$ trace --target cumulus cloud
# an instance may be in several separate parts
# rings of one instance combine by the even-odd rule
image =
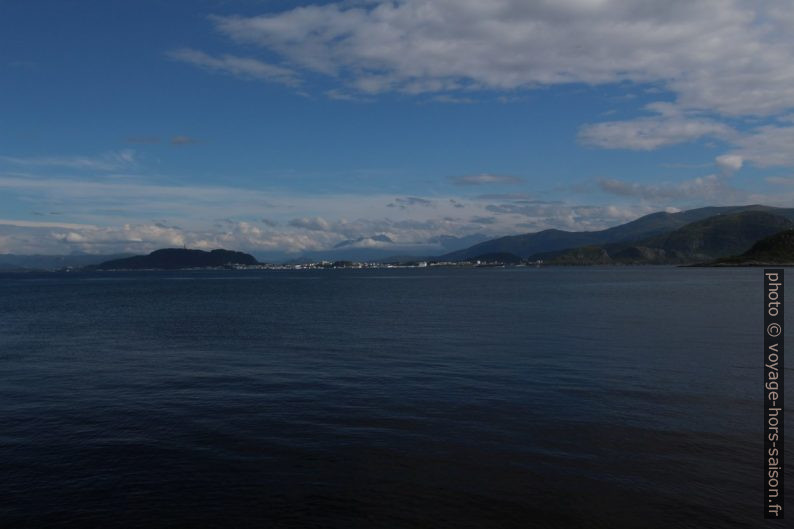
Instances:
[[[69,212],[64,221],[0,220],[0,253],[69,253],[75,251],[94,253],[131,252],[140,253],[167,246],[236,249],[269,255],[292,255],[331,248],[345,240],[377,240],[387,237],[397,246],[433,245],[440,237],[497,236],[553,227],[565,229],[597,229],[618,223],[626,217],[600,207],[501,199],[497,202],[476,201],[467,203],[467,217],[458,218],[460,199],[447,197],[431,199],[416,196],[392,198],[392,204],[413,205],[407,208],[384,208],[385,199],[381,196],[323,196],[273,195],[262,191],[217,187],[187,187],[89,181],[4,177],[0,175],[0,188],[4,192],[21,193],[44,208],[52,202],[67,204]],[[231,209],[239,220],[222,217]],[[179,226],[163,219],[179,218]],[[323,212],[322,216],[305,214],[310,212]],[[106,208],[97,212],[98,202]],[[269,217],[260,216],[266,208]],[[394,216],[383,216],[387,210]]]
[[[297,218],[290,220],[288,224],[293,227],[316,231],[331,231],[331,224],[326,220],[320,217],[304,217],[302,218]]]
[[[765,125],[757,128],[742,136],[735,141],[736,149],[735,154],[759,167],[794,166],[794,126]]]
[[[411,217],[396,219],[383,217],[355,218],[296,217],[275,226],[262,226],[261,222],[228,219],[210,226],[193,225],[181,227],[162,222],[134,222],[103,226],[90,224],[0,220],[0,252],[62,254],[77,251],[92,253],[132,252],[141,253],[164,247],[223,248],[248,251],[264,255],[298,255],[304,252],[327,250],[347,241],[361,241],[359,246],[375,247],[384,245],[409,246],[429,245],[427,251],[433,251],[431,246],[444,237],[491,237],[553,228],[567,230],[598,230],[626,222],[665,207],[645,203],[630,205],[594,205],[519,200],[480,204],[477,210],[484,214],[463,218],[447,215],[424,218]],[[649,195],[636,187],[612,185],[613,191],[622,196]],[[779,200],[791,200],[791,194]]]
[[[272,81],[297,87],[305,76],[325,75],[333,86],[324,86],[324,93],[331,99],[360,99],[388,92],[425,95],[425,100],[447,103],[467,103],[477,100],[476,91],[496,91],[502,100],[513,99],[520,91],[558,85],[583,84],[591,86],[628,83],[666,95],[668,102],[648,105],[651,115],[584,125],[578,133],[582,144],[611,149],[651,150],[686,142],[716,139],[729,143],[736,150],[728,153],[760,167],[794,164],[788,139],[794,99],[794,21],[790,2],[777,0],[750,3],[737,0],[701,0],[652,3],[642,0],[568,0],[529,2],[522,0],[373,0],[364,2],[341,1],[297,7],[256,16],[210,16],[210,22],[220,34],[269,60],[225,54],[213,55],[189,47],[170,51],[168,57],[214,72]],[[721,120],[725,117],[778,116],[781,126],[762,127],[750,134],[741,134]]]
[[[451,179],[452,182],[457,185],[478,185],[501,184],[516,184],[522,182],[521,178],[514,176],[484,173],[477,174],[453,177]]]
[[[628,120],[603,122],[586,125],[580,128],[579,139],[582,143],[602,148],[615,149],[651,150],[670,145],[697,140],[706,137],[714,137],[724,139],[734,136],[735,132],[728,126],[711,119],[689,115],[669,103],[658,103],[647,105],[647,109],[657,115]]]
[[[724,173],[731,173],[740,170],[743,165],[743,160],[742,156],[735,154],[728,154],[724,155],[716,156],[715,162],[719,169]]]
[[[650,150],[670,145],[702,139],[717,139],[729,145],[731,152],[715,157],[715,163],[722,173],[731,173],[740,170],[747,161],[761,168],[780,166],[794,166],[794,125],[765,125],[740,131],[714,120],[693,115],[668,104],[651,104],[646,108],[657,111],[657,116],[584,125],[579,131],[579,139],[583,144],[610,149]],[[677,167],[697,167],[697,165],[681,164]]]
[[[56,254],[78,251],[89,253],[133,252],[169,246],[180,246],[186,241],[178,229],[159,227],[153,224],[145,225],[133,225],[129,224],[113,227],[104,227],[70,224],[37,225],[14,222],[10,224],[0,221],[0,252]]]
[[[725,175],[710,174],[681,182],[673,183],[649,184],[613,179],[603,179],[598,181],[598,185],[601,190],[614,195],[625,197],[637,198],[650,201],[671,200],[699,200],[703,202],[724,204],[739,203],[746,201],[750,195],[729,185]]]
[[[642,117],[628,120],[604,122],[584,125],[579,129],[579,140],[587,145],[610,149],[651,150],[666,146],[703,139],[717,139],[729,145],[732,151],[715,157],[715,163],[722,173],[731,173],[740,170],[747,161],[761,168],[777,166],[794,166],[794,125],[765,125],[741,131],[728,126],[713,119],[703,117],[696,113],[686,112],[679,107],[668,103],[653,103],[646,106],[656,116]],[[781,122],[788,123],[785,115]]]
[[[486,207],[488,211],[500,215],[510,215],[522,219],[515,225],[525,231],[538,231],[548,229],[559,229],[572,231],[599,230],[635,219],[640,216],[655,211],[654,207],[646,204],[628,206],[608,205],[604,206],[592,205],[580,205],[558,202],[527,201],[522,202],[491,204]]]
[[[27,225],[17,222],[9,224],[0,221],[0,253],[45,254],[65,254],[77,251],[96,254],[122,252],[145,253],[158,248],[187,246],[191,248],[208,249],[222,248],[263,252],[274,252],[287,254],[328,248],[340,238],[336,234],[296,231],[284,231],[276,232],[262,229],[249,222],[236,222],[229,224],[223,229],[186,229],[154,223],[135,223],[102,227],[86,225]]]
[[[201,51],[187,48],[168,51],[167,56],[173,60],[188,63],[214,73],[222,73],[240,77],[271,81],[290,86],[296,86],[301,83],[293,70],[279,66],[267,63],[258,59],[242,57],[226,54],[218,56],[213,56]]]
[[[617,197],[643,200],[639,205],[593,205],[541,200],[523,193],[491,194],[472,198],[345,194],[315,195],[218,186],[161,185],[138,180],[107,180],[0,175],[0,193],[23,199],[35,210],[65,212],[57,223],[40,220],[0,220],[0,253],[69,253],[73,251],[104,253],[127,251],[139,253],[166,246],[185,246],[199,248],[225,248],[284,255],[331,248],[343,241],[386,236],[396,245],[421,245],[447,237],[465,237],[480,234],[491,237],[550,228],[573,230],[602,229],[669,206],[671,202],[688,202],[694,197],[714,196],[716,202],[726,202],[730,192],[748,202],[775,203],[767,198],[738,193],[715,175],[683,184],[642,185],[613,180],[601,182],[601,189]],[[724,166],[738,167],[738,159],[720,158]],[[779,203],[794,197],[780,192],[773,197]]]
[[[713,205],[762,204],[781,207],[790,207],[794,200],[794,190],[777,190],[771,193],[753,192],[734,187],[726,174],[713,174],[679,182],[667,182],[659,184],[650,184],[612,179],[604,179],[599,182],[600,189],[615,196],[642,200],[641,204],[652,204],[655,210],[680,210],[682,206],[695,207]],[[768,177],[764,180],[770,184],[783,186],[794,185],[794,178],[786,177]],[[663,208],[658,205],[666,203],[675,202],[678,207],[670,206]]]
[[[324,74],[362,92],[449,93],[474,89],[511,90],[569,83],[601,84],[623,82],[658,83],[675,93],[682,107],[712,111],[726,115],[769,115],[794,106],[794,66],[790,61],[794,48],[790,4],[783,2],[746,3],[735,0],[708,0],[656,3],[623,0],[531,2],[520,0],[408,0],[341,3],[304,6],[261,16],[216,16],[211,18],[218,31],[239,43],[256,46],[281,58],[291,69],[279,75],[294,81],[293,70]],[[258,71],[258,66],[233,66],[234,57],[212,58],[194,50],[180,50],[177,58],[214,70]]]

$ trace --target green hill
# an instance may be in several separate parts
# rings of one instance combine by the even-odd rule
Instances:
[[[786,229],[794,228],[794,222],[784,216],[757,210],[751,210],[730,214],[720,214],[688,224],[671,232],[630,243],[618,243],[599,246],[592,246],[542,254],[533,257],[550,264],[681,264],[712,260],[745,252],[758,240]]]
[[[730,215],[719,215],[689,224],[666,235],[657,237],[644,242],[645,246],[662,249],[670,256],[685,260],[700,260],[738,254],[746,251],[758,240],[786,229],[794,228],[794,222],[786,217],[759,211],[747,211]]]
[[[636,243],[667,234],[694,222],[721,215],[728,215],[744,212],[759,212],[777,215],[794,221],[794,209],[772,207],[760,205],[707,207],[674,213],[660,212],[647,215],[628,223],[599,231],[571,232],[553,229],[527,234],[503,237],[483,242],[467,248],[438,257],[439,261],[459,261],[472,259],[479,255],[497,253],[512,253],[524,258],[534,257],[552,252],[589,246],[604,246],[614,244]]]
[[[747,251],[740,255],[721,259],[706,265],[721,266],[754,266],[777,265],[794,265],[794,229],[788,229],[762,239],[757,242]]]

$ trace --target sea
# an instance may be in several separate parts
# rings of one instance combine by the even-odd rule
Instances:
[[[0,275],[0,528],[609,528],[721,528],[784,527],[763,519],[763,270],[648,267],[568,267],[51,273]]]

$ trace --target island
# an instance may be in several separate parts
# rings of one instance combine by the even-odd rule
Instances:
[[[199,268],[209,268],[243,266],[254,266],[260,264],[253,256],[242,252],[219,249],[208,251],[193,249],[180,249],[170,248],[157,250],[147,255],[141,255],[125,258],[106,261],[96,266],[96,270],[133,270],[156,269],[169,270]]]

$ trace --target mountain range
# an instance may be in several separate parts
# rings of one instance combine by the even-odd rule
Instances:
[[[529,258],[563,250],[578,248],[595,247],[602,249],[604,245],[641,241],[668,234],[691,223],[717,216],[721,216],[744,212],[763,212],[794,220],[794,208],[777,208],[759,205],[744,206],[706,207],[673,213],[663,212],[652,213],[625,224],[598,231],[570,232],[556,229],[549,229],[534,233],[502,237],[486,241],[461,250],[442,255],[437,259],[448,261],[458,261],[474,259],[483,254],[504,253],[511,253],[523,258]]]
[[[712,261],[742,255],[761,239],[794,228],[794,208],[778,208],[760,205],[707,207],[672,213],[656,212],[624,224],[603,230],[575,232],[551,229],[538,232],[489,239],[480,233],[465,237],[439,236],[420,244],[406,245],[396,244],[386,233],[342,241],[329,250],[308,253],[290,261],[294,263],[324,260],[387,261],[433,260],[437,261],[496,260],[503,262],[515,262],[519,260],[540,260],[548,264],[582,265],[601,264],[687,264]],[[223,250],[175,255],[168,254],[169,250],[159,250],[147,256],[77,254],[65,256],[29,256],[0,254],[0,271],[47,270],[98,265],[107,268],[165,268],[207,266],[221,266],[226,263],[255,264],[257,260],[251,255]]]
[[[709,261],[724,257],[742,254],[763,238],[794,227],[794,210],[782,210],[784,214],[775,214],[760,210],[746,210],[735,213],[720,214],[690,223],[668,232],[635,240],[630,240],[600,245],[591,245],[552,252],[541,253],[530,256],[530,260],[541,260],[549,264],[685,264]]]
[[[377,234],[372,236],[346,240],[336,244],[333,248],[326,250],[306,252],[299,257],[290,259],[288,263],[297,263],[314,262],[322,260],[333,261],[343,260],[376,262],[381,261],[397,261],[426,260],[443,253],[447,253],[464,249],[489,239],[487,235],[476,233],[468,236],[458,237],[447,235],[439,235],[418,243],[408,244],[395,242],[387,234]],[[273,256],[257,255],[261,260],[280,261]]]

